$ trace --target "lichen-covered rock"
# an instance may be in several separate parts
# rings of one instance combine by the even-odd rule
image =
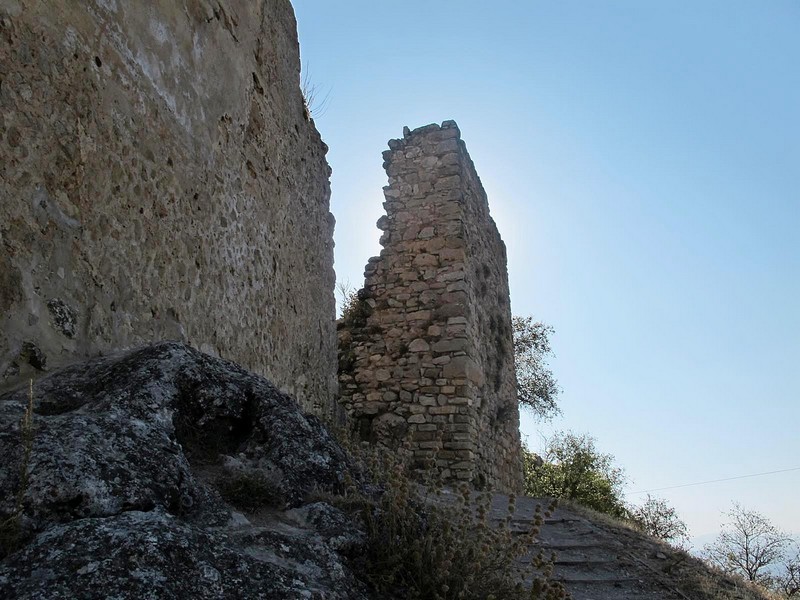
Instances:
[[[355,554],[362,548],[366,541],[366,535],[359,522],[355,528],[353,517],[340,509],[325,502],[316,502],[292,510],[287,513],[287,517],[300,526],[312,528],[324,539],[329,546],[348,555]]]
[[[0,594],[3,598],[60,599],[212,599],[337,600],[365,598],[361,586],[343,566],[339,557],[309,531],[295,536],[277,534],[264,528],[250,527],[247,535],[240,538],[224,530],[199,528],[159,510],[148,512],[129,511],[113,517],[83,519],[54,527],[37,537],[32,543],[0,564]]]
[[[68,367],[37,382],[33,388],[33,429],[27,454],[22,420],[30,399],[27,388],[0,397],[0,523],[18,523],[19,540],[0,564],[0,598],[363,598],[364,593],[337,552],[358,541],[331,545],[323,527],[282,511],[302,506],[311,491],[338,493],[349,479],[358,480],[347,456],[316,417],[304,415],[295,402],[266,380],[230,363],[177,343],[162,343]],[[347,529],[347,515],[315,503],[312,512],[333,515],[341,529]]]

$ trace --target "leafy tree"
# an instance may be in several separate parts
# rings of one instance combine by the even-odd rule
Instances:
[[[571,500],[603,513],[625,519],[629,514],[622,499],[622,491],[626,478],[622,469],[614,466],[614,456],[601,453],[595,448],[595,439],[587,435],[579,435],[569,432],[560,432],[555,434],[547,441],[544,455],[541,459],[528,450],[524,448],[525,490],[526,495],[538,497],[547,496]]]
[[[645,533],[680,547],[688,543],[688,530],[686,525],[679,517],[676,510],[663,499],[653,497],[648,494],[644,504],[632,509],[630,513],[631,520],[642,529]]]
[[[554,332],[553,328],[540,322],[534,322],[532,317],[512,316],[512,325],[515,363],[519,403],[530,410],[540,419],[549,420],[561,413],[556,401],[560,389],[547,363],[547,357],[553,353],[550,344],[550,337]]]
[[[730,519],[714,542],[704,548],[704,555],[707,560],[729,574],[737,574],[750,581],[769,586],[772,582],[771,568],[781,562],[790,541],[789,537],[777,528],[765,517],[758,512],[744,509],[741,505],[734,503],[732,510],[726,514]]]

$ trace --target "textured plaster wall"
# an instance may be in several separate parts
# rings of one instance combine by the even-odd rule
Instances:
[[[294,14],[287,0],[153,0],[145,3],[114,0],[0,0],[0,386],[8,386],[31,374],[90,355],[160,339],[178,339],[262,373],[317,412],[328,410],[336,387],[332,236],[326,147],[306,112],[299,86],[299,57]]]
[[[521,489],[520,437],[505,248],[489,212],[486,195],[454,121],[407,130],[403,138],[390,141],[384,156],[390,186],[384,187],[386,215],[378,221],[383,251],[368,262],[359,301],[339,326],[340,401],[363,438],[408,450],[421,470],[435,470],[443,480],[468,481],[478,488]]]

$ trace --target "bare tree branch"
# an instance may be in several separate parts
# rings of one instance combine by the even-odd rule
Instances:
[[[777,528],[765,517],[758,512],[747,510],[735,503],[732,510],[726,513],[730,520],[714,542],[704,548],[704,554],[706,559],[728,573],[740,575],[748,580],[769,587],[772,582],[772,575],[767,568],[782,562],[788,545],[791,540],[788,536]]]

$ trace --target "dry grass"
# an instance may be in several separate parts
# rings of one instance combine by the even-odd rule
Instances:
[[[539,515],[530,531],[522,535],[512,533],[510,525],[515,509],[515,498],[510,499],[506,520],[496,528],[489,523],[490,494],[473,494],[466,484],[458,490],[455,500],[437,501],[443,488],[432,480],[421,486],[399,454],[379,447],[353,443],[348,435],[345,444],[375,486],[377,493],[366,494],[353,484],[336,503],[343,509],[360,512],[367,534],[367,540],[362,553],[353,559],[355,569],[364,575],[377,597],[390,599],[433,600],[555,600],[569,597],[561,585],[551,580],[552,564],[540,554],[530,559],[539,577],[534,578],[532,589],[523,585],[518,560],[530,552],[545,516]]]
[[[321,90],[316,84],[311,81],[308,64],[303,67],[303,75],[301,81],[301,89],[304,105],[304,111],[306,119],[309,120],[313,117],[317,118],[322,116],[327,111],[330,100],[330,90],[323,95]]]
[[[18,549],[24,540],[21,524],[24,498],[30,482],[30,462],[34,440],[33,407],[34,400],[33,391],[33,381],[29,380],[28,402],[22,417],[20,425],[20,442],[22,446],[22,459],[20,464],[18,489],[13,511],[4,521],[0,522],[0,558],[4,557]]]
[[[727,575],[715,567],[703,563],[703,569],[699,569],[689,572],[683,587],[690,597],[695,598],[721,600],[781,600],[781,597],[739,577]]]

